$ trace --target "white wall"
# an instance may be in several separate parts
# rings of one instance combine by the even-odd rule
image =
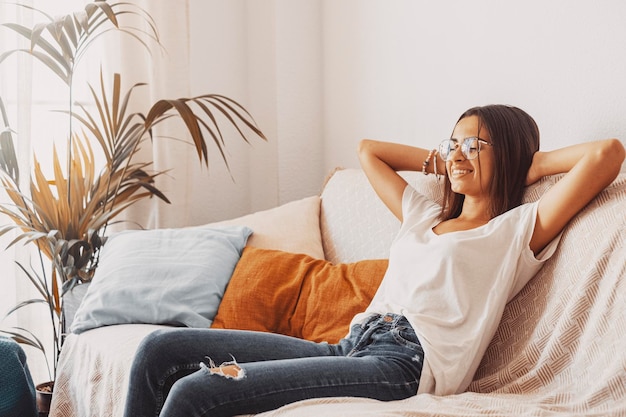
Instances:
[[[615,136],[626,139],[626,24],[626,2],[606,0],[597,2],[532,0],[521,2],[491,0],[457,1],[425,1],[325,0],[323,13],[325,98],[324,107],[326,169],[336,165],[356,166],[355,146],[359,137],[377,137],[431,148],[450,133],[458,115],[471,106],[498,103],[512,104],[525,109],[538,121],[542,134],[542,148],[548,149],[582,141]]]
[[[220,203],[213,211],[198,213],[191,222],[223,218],[277,205],[318,192],[326,174],[336,166],[358,167],[355,149],[359,140],[365,137],[391,140],[430,148],[449,135],[459,114],[471,106],[498,103],[517,105],[535,117],[542,132],[542,147],[547,150],[573,143],[608,137],[626,138],[626,24],[626,3],[619,0],[584,1],[560,0],[545,1],[453,0],[435,2],[424,0],[191,0],[190,13],[192,45],[192,93],[221,92],[243,102],[269,137],[269,143],[239,148],[231,159],[236,186],[218,177]]]

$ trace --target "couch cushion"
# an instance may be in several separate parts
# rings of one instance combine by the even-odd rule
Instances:
[[[121,232],[110,237],[103,249],[98,268],[72,323],[71,332],[78,333],[101,326],[129,323],[162,324],[182,325],[192,327],[209,327],[215,315],[222,296],[249,235],[252,231],[244,226],[226,226],[219,228],[202,227],[182,229],[137,230]]]
[[[277,207],[229,220],[210,224],[210,226],[223,225],[244,225],[252,229],[253,233],[247,244],[255,247],[307,254],[313,257],[323,259],[324,253],[322,246],[319,223],[320,205],[320,197],[316,195],[287,203]]]
[[[214,321],[212,327],[262,331],[285,334],[309,340],[335,342],[347,334],[350,321],[356,313],[364,311],[376,291],[387,267],[387,260],[367,260],[349,264],[334,265],[327,261],[313,258],[306,255],[250,247],[246,247],[229,283]]]
[[[326,259],[334,263],[347,263],[367,259],[388,258],[390,245],[401,224],[391,213],[374,192],[363,171],[359,169],[343,169],[335,172],[324,187],[321,197],[320,229]],[[443,196],[443,179],[439,183],[434,175],[425,176],[420,172],[400,172],[409,184],[435,201],[441,203]]]

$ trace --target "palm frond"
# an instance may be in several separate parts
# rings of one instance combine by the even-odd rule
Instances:
[[[38,298],[36,299],[31,299],[23,301],[19,303],[15,306],[10,309],[6,314],[6,316],[8,316],[19,310],[24,307],[34,304],[47,304],[49,300],[45,298]]]
[[[2,99],[0,97],[0,112],[2,119],[2,124],[0,134],[0,170],[10,177],[13,182],[19,185],[19,166],[13,141],[13,132],[9,125],[8,116]]]
[[[13,327],[17,331],[5,330],[0,330],[0,334],[4,334],[13,340],[18,343],[27,345],[35,348],[41,351],[45,354],[45,348],[41,341],[31,332],[29,330],[19,327]]]
[[[147,114],[145,122],[146,129],[149,130],[166,119],[170,110],[175,111],[185,124],[197,151],[199,159],[208,164],[208,150],[202,128],[209,132],[225,163],[228,162],[224,150],[225,142],[215,114],[206,104],[211,106],[228,121],[230,125],[236,129],[242,139],[249,143],[248,138],[242,129],[242,124],[254,134],[262,139],[267,140],[247,111],[236,101],[217,94],[208,94],[190,98],[181,98],[173,100],[160,100],[154,104]],[[201,111],[199,115],[193,107],[198,107]]]
[[[3,25],[30,41],[31,45],[30,49],[24,49],[20,48],[4,52],[0,57],[0,63],[10,56],[19,52],[28,53],[41,62],[54,73],[64,82],[69,86],[71,79],[72,61],[62,55],[64,54],[58,51],[55,46],[41,36],[41,31],[46,27],[42,25],[36,25],[33,30],[21,25],[13,23],[5,23]],[[35,46],[40,49],[35,50]]]
[[[33,347],[41,351],[43,355],[46,362],[48,361],[47,351],[45,347],[39,338],[33,333],[27,329],[20,327],[13,327],[10,329],[0,329],[0,335],[4,335],[13,340],[17,343],[22,344]],[[52,375],[50,375],[50,370],[48,369],[49,376],[52,378]],[[56,358],[58,351],[54,352]],[[56,363],[54,369],[56,375]]]
[[[28,53],[41,62],[69,86],[71,82],[74,68],[92,42],[112,30],[127,34],[143,45],[147,52],[151,51],[150,45],[143,39],[147,38],[159,45],[160,43],[154,20],[138,6],[128,2],[121,2],[110,4],[105,1],[97,0],[84,6],[84,10],[57,17],[53,17],[34,7],[20,4],[15,5],[39,12],[46,18],[46,22],[38,23],[31,29],[19,24],[9,22],[2,24],[30,42],[30,49],[16,49],[8,51],[0,55],[0,63],[13,54],[21,52]],[[136,27],[121,25],[118,18],[123,15],[131,15],[143,19],[147,24],[149,30],[143,30]]]
[[[44,277],[38,274],[31,268],[32,272],[26,269],[22,263],[16,261],[16,264],[24,274],[28,278],[44,299],[48,299],[47,285],[46,281]]]

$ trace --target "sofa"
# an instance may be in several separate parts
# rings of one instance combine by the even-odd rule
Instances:
[[[500,324],[466,393],[449,396],[418,395],[402,401],[384,402],[355,398],[312,399],[288,405],[261,416],[485,416],[626,416],[626,176],[624,172],[569,224],[554,255],[528,284],[507,304]],[[210,320],[210,327],[232,327],[281,332],[312,339],[332,341],[346,331],[351,313],[365,306],[383,275],[389,246],[400,225],[377,198],[360,169],[341,169],[331,174],[320,194],[209,227],[243,225],[252,230],[223,292],[219,293],[217,310]],[[148,333],[171,323],[132,322],[110,323],[67,335],[60,358],[50,417],[122,416],[129,369],[137,346]],[[418,173],[402,173],[411,185],[439,202],[443,194],[438,179]],[[525,201],[536,201],[559,177],[548,177],[526,188]],[[69,303],[88,309],[85,288],[80,288]]]

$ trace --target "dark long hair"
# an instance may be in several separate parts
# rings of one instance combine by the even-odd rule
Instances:
[[[490,218],[495,217],[521,204],[524,191],[525,181],[535,152],[539,150],[539,129],[533,118],[524,111],[516,107],[504,105],[490,105],[468,109],[460,116],[457,122],[467,117],[477,116],[479,120],[479,131],[484,128],[488,131],[493,147],[495,166],[494,176],[488,191],[491,199]],[[445,220],[458,217],[461,213],[465,195],[453,193],[449,179],[446,174],[446,179],[442,212],[442,218]],[[478,163],[481,163],[479,154]]]

